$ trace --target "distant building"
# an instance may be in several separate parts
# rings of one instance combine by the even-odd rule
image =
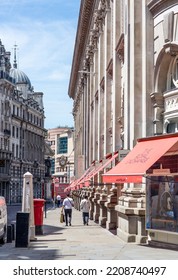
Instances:
[[[54,191],[53,196],[55,197],[57,193],[62,192],[63,194],[63,191],[70,183],[74,178],[74,147],[73,143],[74,139],[73,138],[74,132],[73,128],[65,127],[58,127],[60,128],[49,129],[48,132],[47,140],[50,145],[54,153],[53,159],[51,161],[51,169],[53,180]]]
[[[0,122],[0,195],[4,195],[8,203],[16,203],[21,202],[22,198],[23,174],[28,171],[33,174],[34,192],[35,197],[42,197],[42,182],[45,175],[45,163],[44,159],[45,149],[45,139],[46,131],[44,127],[44,119],[43,92],[34,92],[34,91],[30,81],[26,74],[17,68],[16,55],[16,45],[14,49],[14,59],[13,68],[11,68],[10,57],[10,52],[6,51],[4,46],[0,40]]]

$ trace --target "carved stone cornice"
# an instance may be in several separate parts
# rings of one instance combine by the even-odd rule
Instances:
[[[103,31],[103,28],[105,16],[106,13],[105,10],[99,9],[100,10],[96,10],[94,14],[94,28],[100,35]]]
[[[77,112],[80,105],[81,97],[83,93],[84,89],[84,80],[82,76],[79,81],[76,93],[75,99],[73,105],[73,113],[72,111],[73,116],[75,116]]]
[[[74,99],[75,95],[75,89],[77,81],[78,73],[80,69],[81,59],[84,53],[85,48],[88,37],[89,31],[91,27],[90,26],[92,19],[93,14],[96,1],[97,0],[86,0],[81,2],[79,16],[78,25],[75,43],[72,67],[69,85],[68,94],[70,97]]]
[[[81,66],[86,67],[82,63],[82,59],[86,60],[88,64],[88,70],[93,62],[93,56],[97,48],[98,39],[103,29],[106,14],[110,9],[110,0],[82,0],[81,3],[77,31],[75,43],[73,60],[71,73],[69,85],[68,94],[71,98],[75,99],[76,88],[78,81],[78,71],[81,70]]]
[[[105,10],[105,11],[110,9],[110,0],[101,0],[100,3],[100,5],[101,9]]]
[[[95,29],[92,29],[90,32],[89,45],[92,49],[94,53],[97,48],[98,40],[98,39],[100,35],[99,30]]]
[[[90,62],[88,63],[93,64],[93,58],[94,54],[97,49],[98,45],[98,40],[100,35],[103,31],[103,29],[105,18],[107,12],[110,8],[110,1],[108,0],[101,0],[99,4],[99,8],[93,12],[93,26],[89,34],[88,44],[86,48],[86,59]]]
[[[170,1],[164,0],[153,0],[149,2],[148,5],[147,5],[150,11],[154,17],[159,14],[166,10],[168,8],[172,6],[177,5],[177,0],[168,0]]]

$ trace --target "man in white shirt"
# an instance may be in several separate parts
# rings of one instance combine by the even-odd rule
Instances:
[[[61,201],[61,196],[58,194],[56,198],[57,202],[57,207],[60,207]]]
[[[85,224],[88,225],[89,218],[90,202],[91,201],[89,201],[87,196],[85,196],[84,199],[81,200],[80,204],[80,208],[82,211],[83,221],[84,226]]]
[[[71,199],[69,194],[68,193],[66,197],[63,201],[63,206],[65,217],[66,226],[68,226],[68,223],[71,227],[72,211],[72,207],[74,206],[74,202],[72,198]]]

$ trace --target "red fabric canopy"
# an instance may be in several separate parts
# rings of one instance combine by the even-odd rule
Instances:
[[[109,171],[103,175],[103,182],[106,183],[142,183],[142,177],[151,166],[162,156],[167,152],[171,152],[178,151],[178,134],[173,135],[169,135],[165,135],[157,137],[152,137],[143,139],[139,139],[137,144],[129,154],[119,163]]]
[[[117,157],[118,157],[118,152],[115,153],[115,154],[108,159],[103,163],[103,162],[90,174],[85,179],[84,177],[85,185],[85,186],[89,186],[90,183],[89,182],[91,179],[93,177],[100,172],[105,168]]]

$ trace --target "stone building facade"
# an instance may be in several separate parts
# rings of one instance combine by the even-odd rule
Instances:
[[[85,0],[81,2],[69,88],[68,94],[73,100],[73,113],[75,125],[75,140],[74,144],[76,181],[71,185],[77,208],[82,195],[86,192],[89,196],[92,206],[91,217],[109,230],[114,229],[119,237],[128,242],[147,242],[147,233],[145,229],[145,184],[103,184],[102,175],[120,160],[121,151],[130,152],[136,144],[138,138],[140,138],[169,133],[174,133],[178,130],[177,123],[178,112],[177,108],[178,78],[178,6],[177,1],[153,0],[120,0]],[[96,172],[92,172],[93,165]]]
[[[0,120],[0,157],[1,161],[0,174],[0,195],[4,195],[8,203],[16,203],[21,202],[22,194],[23,174],[28,171],[33,174],[34,193],[35,197],[41,197],[42,193],[42,181],[45,176],[45,139],[46,131],[44,128],[44,119],[43,92],[34,92],[34,91],[30,81],[26,74],[17,68],[16,57],[16,47],[14,50],[14,60],[13,67],[11,67],[10,58],[10,52],[6,51],[4,46],[0,40],[0,109],[1,113]]]

